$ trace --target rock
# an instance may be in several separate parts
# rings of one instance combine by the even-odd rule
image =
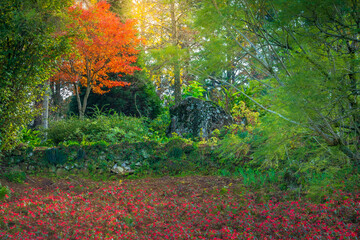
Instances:
[[[123,162],[122,166],[118,166],[116,163],[112,168],[111,171],[115,173],[120,174],[132,173],[135,171],[133,170],[125,164]]]
[[[122,169],[122,167],[117,165],[116,163],[111,170],[113,172],[119,174],[123,174],[125,171],[123,167]]]
[[[63,167],[65,168],[65,169],[69,171],[70,170],[74,168],[74,165],[67,165]]]
[[[120,174],[124,173],[125,170],[123,170],[125,169],[119,166],[118,166],[113,170],[117,173],[121,173]]]
[[[233,121],[231,115],[225,112],[221,107],[210,101],[206,101],[192,97],[188,97],[178,104],[170,108],[170,112],[171,122],[168,128],[167,135],[170,137],[172,133],[176,133],[181,136],[186,137],[190,136],[193,137],[202,137],[206,139],[210,137],[212,132],[216,129],[220,129],[226,125],[230,125]]]
[[[127,171],[131,170],[131,169],[127,162],[125,162],[121,164],[121,168],[122,167]]]

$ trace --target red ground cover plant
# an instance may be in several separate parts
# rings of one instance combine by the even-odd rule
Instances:
[[[28,185],[16,190],[13,196],[0,203],[0,239],[358,239],[360,228],[360,195],[346,193],[339,191],[321,204],[310,203],[304,200],[294,201],[285,201],[281,196],[265,202],[256,201],[255,195],[242,190],[236,182],[232,184],[229,179],[225,180],[214,177],[186,177],[188,178],[155,179],[102,183],[72,181],[59,184],[52,184],[46,188],[34,187]]]

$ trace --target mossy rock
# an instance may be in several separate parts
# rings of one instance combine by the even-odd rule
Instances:
[[[214,103],[210,101],[206,101],[192,97],[188,97],[182,101],[178,104],[170,108],[170,112],[171,122],[168,128],[167,133],[168,137],[171,137],[173,133],[175,133],[183,137],[187,137],[198,138],[196,137],[206,138],[206,139],[211,137],[211,133],[216,129],[220,129],[226,125],[230,125],[233,121],[232,116],[224,111],[221,107]]]

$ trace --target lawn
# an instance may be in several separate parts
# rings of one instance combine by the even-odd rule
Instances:
[[[44,178],[30,177],[26,184],[4,183],[10,187],[13,193],[0,203],[0,239],[6,239],[359,239],[360,225],[360,194],[337,191],[320,203],[312,203],[304,198],[296,201],[290,200],[285,192],[277,191],[265,196],[260,192],[252,191],[244,187],[239,179],[210,176],[191,176],[187,177],[167,177],[152,179],[124,180],[112,182],[98,182],[77,178],[54,180]]]

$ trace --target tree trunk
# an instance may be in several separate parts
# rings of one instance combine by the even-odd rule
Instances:
[[[179,58],[177,53],[175,53],[173,64],[174,78],[174,87],[175,105],[179,104],[181,101],[181,82],[180,67]],[[173,0],[170,4],[171,27],[172,33],[172,42],[173,46],[178,47],[178,40],[177,25],[175,13],[175,1]]]
[[[46,129],[48,129],[49,110],[49,106],[50,90],[49,82],[47,80],[44,84],[45,91],[43,105],[43,127],[46,131]],[[47,140],[47,133],[45,130],[45,141]]]
[[[81,120],[82,119],[84,118],[84,117],[87,105],[87,101],[91,90],[91,86],[89,84],[86,89],[86,91],[83,101],[81,110],[79,115]]]
[[[43,113],[44,97],[39,94],[36,98],[34,102],[34,108],[38,110],[39,110],[39,114],[36,114],[34,117],[33,122],[30,127],[32,129],[37,129],[44,124],[42,124],[43,120]],[[44,89],[44,85],[42,84],[40,84],[36,87],[39,89]]]
[[[57,111],[55,113],[56,120],[60,119],[62,112],[63,98],[61,95],[61,90],[62,86],[60,82],[61,81],[55,81],[57,82],[52,82],[50,83],[51,87],[51,92],[52,96],[53,106],[56,107]]]
[[[174,85],[175,103],[176,105],[180,103],[181,101],[181,82],[180,71],[180,67],[178,62],[177,61],[174,65]]]
[[[82,113],[82,106],[80,96],[78,83],[74,83],[74,85],[76,96],[78,108],[79,116],[81,120],[83,118]]]

